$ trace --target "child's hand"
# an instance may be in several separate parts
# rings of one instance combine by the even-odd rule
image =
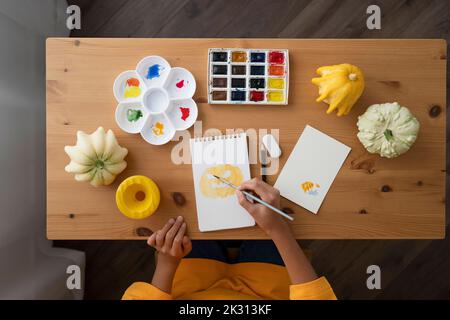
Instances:
[[[147,243],[158,251],[158,259],[162,259],[166,262],[172,262],[177,263],[192,250],[192,243],[188,236],[185,235],[187,226],[181,215],[176,219],[170,219],[162,229],[155,232],[149,237]]]
[[[180,260],[190,252],[192,248],[192,243],[188,236],[185,235],[186,231],[186,225],[181,215],[176,219],[170,219],[162,229],[155,232],[149,237],[147,243],[158,251],[158,259],[155,271],[152,280],[152,284],[165,292],[170,293],[174,276],[179,264]]]
[[[252,203],[248,200],[242,192],[237,191],[237,195],[239,202],[253,217],[258,225],[272,238],[276,233],[281,233],[290,232],[289,228],[284,218],[274,212],[268,208],[256,202]],[[280,195],[279,190],[272,187],[259,179],[255,178],[241,184],[240,189],[241,190],[251,191],[261,198],[261,199],[277,208],[280,208]]]

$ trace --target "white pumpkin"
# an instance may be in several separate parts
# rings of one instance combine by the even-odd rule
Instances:
[[[400,105],[396,102],[392,103],[376,104],[369,107],[363,115],[359,116],[357,124],[359,131],[357,135],[360,141],[370,153],[376,153],[383,157],[392,158],[396,157],[408,151],[416,139],[419,131],[420,125],[418,121],[407,108]]]
[[[81,131],[77,131],[77,141],[75,146],[65,146],[64,150],[71,159],[70,163],[65,167],[65,171],[71,173],[75,173],[75,180],[80,181],[89,181],[91,185],[95,186],[112,184],[116,176],[126,168],[127,164],[124,159],[128,152],[126,148],[121,147],[118,143],[114,134],[111,130],[106,131],[100,126],[95,132],[89,135]]]

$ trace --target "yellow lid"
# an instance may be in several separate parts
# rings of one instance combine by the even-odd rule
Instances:
[[[132,176],[124,180],[119,186],[116,192],[116,203],[119,210],[126,216],[133,219],[143,219],[153,214],[158,208],[160,201],[160,192],[154,181],[147,177],[140,175]]]

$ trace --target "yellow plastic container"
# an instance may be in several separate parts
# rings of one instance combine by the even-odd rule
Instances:
[[[160,201],[160,192],[158,187],[152,179],[141,175],[132,176],[124,180],[119,186],[116,192],[116,203],[119,210],[127,217],[133,219],[142,219],[151,216],[158,208]]]

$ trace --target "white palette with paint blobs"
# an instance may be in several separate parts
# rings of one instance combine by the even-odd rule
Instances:
[[[188,70],[178,67],[172,67],[164,58],[157,56],[147,56],[138,63],[136,69],[122,72],[115,80],[113,87],[113,92],[118,104],[115,114],[115,118],[118,125],[123,131],[133,134],[140,133],[144,140],[153,145],[161,145],[170,141],[174,136],[176,132],[187,129],[195,123],[198,115],[198,107],[192,98],[196,89],[196,83],[194,77]]]

